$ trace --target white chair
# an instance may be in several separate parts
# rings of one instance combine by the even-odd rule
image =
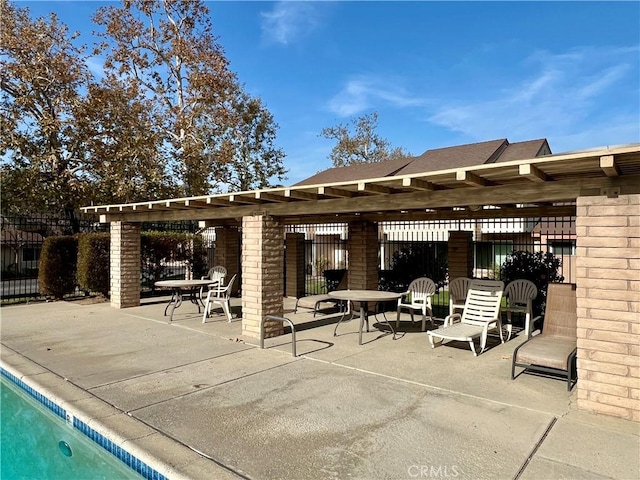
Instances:
[[[426,331],[426,323],[427,311],[431,322],[433,323],[433,317],[431,299],[436,290],[435,283],[430,279],[426,277],[421,277],[414,280],[409,284],[408,289],[398,300],[397,309],[396,329],[399,328],[401,309],[408,309],[410,313],[412,324],[414,323],[414,311],[420,311],[422,314],[422,331]]]
[[[216,286],[224,284],[224,280],[227,274],[227,269],[224,267],[219,265],[211,268],[206,276],[201,277],[202,280],[208,279],[212,280],[212,284],[216,284]],[[200,289],[200,298],[204,301],[205,298],[204,287]]]
[[[507,306],[501,310],[507,313],[507,324],[506,326],[508,334],[507,341],[511,338],[512,331],[511,314],[515,312],[525,314],[525,334],[527,339],[531,336],[533,311],[532,301],[536,298],[538,293],[536,285],[532,281],[523,279],[516,279],[507,284],[504,293],[507,300]]]
[[[212,305],[218,305],[221,307],[229,322],[233,321],[232,320],[229,303],[230,301],[233,285],[237,276],[238,275],[234,275],[226,286],[222,286],[220,285],[209,290],[206,298],[203,319],[202,323],[206,323],[206,320],[210,313]]]
[[[444,340],[464,341],[468,342],[474,355],[478,356],[473,342],[475,338],[480,338],[480,354],[485,350],[489,330],[497,330],[500,336],[501,342],[504,343],[500,314],[500,309],[504,286],[504,282],[492,280],[471,280],[462,315],[456,313],[447,317],[442,327],[427,332],[432,348],[441,345]]]
[[[449,286],[449,297],[450,315],[453,315],[458,309],[463,310],[466,299],[467,293],[471,279],[466,277],[458,277],[450,281]]]

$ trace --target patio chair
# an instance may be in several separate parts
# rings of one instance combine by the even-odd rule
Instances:
[[[515,367],[523,367],[524,371],[519,373],[541,372],[547,374],[558,375],[567,380],[567,390],[570,391],[573,385],[577,382],[576,365],[577,341],[577,318],[576,285],[565,283],[552,283],[548,285],[545,312],[542,332],[526,341],[516,348],[513,353],[511,378],[515,380]]]
[[[229,303],[230,301],[232,289],[237,275],[234,275],[226,286],[219,285],[216,287],[209,289],[206,299],[202,324],[207,322],[206,320],[210,313],[211,307],[216,304],[221,307],[229,322],[233,321],[232,320]]]
[[[449,297],[450,315],[453,315],[458,309],[463,310],[469,286],[471,279],[466,277],[458,277],[450,281],[449,286]]]
[[[441,345],[444,340],[464,341],[468,342],[474,355],[477,356],[473,340],[480,337],[480,354],[486,349],[487,338],[489,330],[498,330],[502,344],[504,342],[500,317],[500,308],[504,287],[504,282],[492,280],[472,280],[469,285],[462,315],[455,313],[446,317],[444,325],[436,329],[427,332],[432,348]]]
[[[536,298],[538,293],[536,285],[532,281],[524,279],[516,279],[507,284],[504,294],[507,301],[507,306],[501,310],[507,314],[507,323],[506,327],[508,334],[507,341],[510,340],[512,333],[512,326],[511,317],[512,313],[525,313],[525,333],[527,338],[531,336],[533,311],[532,301]]]
[[[224,285],[224,280],[227,274],[227,269],[223,266],[218,265],[213,267],[209,270],[207,275],[200,278],[203,280],[208,279],[212,280],[212,283],[216,283],[219,285]],[[204,292],[204,287],[200,289],[200,298],[204,301],[206,296]]]
[[[397,308],[396,330],[399,328],[400,320],[400,314],[402,309],[408,309],[410,313],[412,326],[414,322],[414,311],[420,311],[422,314],[422,331],[426,331],[426,322],[427,312],[432,325],[433,323],[433,317],[431,299],[436,290],[436,284],[429,278],[423,276],[412,281],[409,285],[407,291],[403,293],[403,296],[398,299]]]
[[[334,307],[339,307],[341,311],[345,310],[349,311],[349,305],[342,301],[328,295],[328,292],[334,290],[343,290],[347,289],[348,283],[348,271],[344,270],[343,275],[338,284],[332,289],[327,288],[327,293],[304,296],[296,299],[296,303],[294,307],[293,314],[298,313],[298,308],[303,308],[313,310],[314,319],[319,312],[323,304],[330,304]]]

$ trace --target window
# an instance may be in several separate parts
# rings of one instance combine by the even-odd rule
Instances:
[[[35,247],[26,247],[22,249],[22,260],[25,262],[39,261],[40,253],[40,248]]]

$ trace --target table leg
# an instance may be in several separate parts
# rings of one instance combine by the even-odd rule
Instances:
[[[171,306],[170,319],[171,323],[173,319],[173,314],[176,308],[180,306],[182,302],[182,292],[180,288],[172,288],[172,295],[171,299],[169,303],[165,308],[164,314],[166,317],[168,308]]]
[[[367,315],[367,306],[365,302],[361,302],[360,307],[360,313],[359,334],[359,345],[362,345],[362,332],[365,321],[365,315]],[[368,320],[367,322],[367,328],[368,326]],[[368,327],[367,330],[368,332]]]

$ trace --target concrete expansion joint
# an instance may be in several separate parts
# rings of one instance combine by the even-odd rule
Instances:
[[[557,421],[559,417],[554,416],[549,423],[545,431],[535,445],[531,452],[525,460],[520,468],[514,477],[514,480],[518,480],[524,472],[532,459],[535,455],[542,444],[549,434],[551,430]]]

